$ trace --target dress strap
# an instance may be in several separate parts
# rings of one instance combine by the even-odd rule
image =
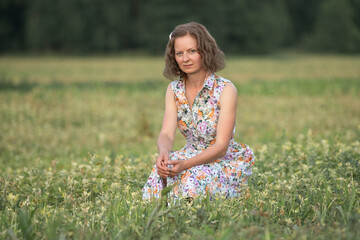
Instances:
[[[176,101],[177,100],[181,100],[179,101],[184,102],[186,98],[185,96],[184,83],[183,79],[180,78],[180,79],[173,81],[171,83],[172,90],[175,96]]]
[[[222,92],[224,87],[225,87],[227,83],[231,82],[231,81],[222,77],[218,75],[214,74],[214,78],[213,95],[216,100],[216,101],[219,105],[220,97]]]

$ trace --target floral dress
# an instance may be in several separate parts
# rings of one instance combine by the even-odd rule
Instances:
[[[242,184],[246,183],[248,178],[252,173],[252,166],[255,160],[255,156],[251,150],[247,145],[235,142],[233,138],[235,131],[234,126],[233,134],[229,144],[229,147],[225,156],[210,163],[199,165],[183,171],[176,176],[167,178],[167,186],[174,185],[169,195],[176,199],[180,198],[193,197],[209,194],[211,197],[218,194],[228,197],[234,197],[239,196]],[[181,78],[171,83],[172,88],[177,107],[177,124],[180,131],[185,137],[187,141],[187,145],[180,150],[171,152],[169,157],[173,160],[186,160],[200,153],[214,144],[216,140],[217,126],[220,110],[220,96],[223,89],[230,81],[212,73],[205,79],[203,87],[195,98],[191,110],[185,95],[185,80]],[[165,186],[160,176],[158,175],[156,165],[155,165],[142,191],[144,199],[159,198],[161,195],[161,191]]]

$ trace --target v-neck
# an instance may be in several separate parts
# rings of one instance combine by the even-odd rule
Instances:
[[[194,103],[195,103],[195,101],[201,91],[203,90],[206,79],[206,77],[203,84],[203,86],[198,92],[195,96],[191,105],[190,102],[187,97],[186,92],[186,79],[182,80],[184,81],[184,94],[186,101],[187,104],[189,108],[190,112],[192,112]]]

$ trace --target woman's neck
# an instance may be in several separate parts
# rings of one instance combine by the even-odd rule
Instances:
[[[207,72],[204,70],[203,70],[193,74],[188,74],[187,77],[187,85],[188,87],[198,89],[203,87],[204,82],[207,75]]]

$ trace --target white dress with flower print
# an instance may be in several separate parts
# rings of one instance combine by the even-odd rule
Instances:
[[[233,135],[230,141],[228,150],[225,156],[210,163],[196,166],[181,172],[176,177],[167,177],[167,182],[168,186],[175,185],[169,195],[176,199],[179,198],[194,197],[208,194],[211,196],[219,194],[228,197],[234,197],[239,196],[242,184],[246,183],[248,178],[252,173],[251,168],[255,160],[254,154],[247,145],[235,142],[233,138],[235,131],[234,127]],[[212,73],[206,78],[202,89],[195,98],[191,111],[185,95],[185,84],[182,78],[171,83],[172,89],[174,93],[178,113],[177,120],[179,130],[185,137],[188,143],[181,150],[171,152],[170,158],[174,160],[186,160],[200,153],[215,143],[216,139],[217,126],[220,110],[219,100],[222,91],[226,84],[230,81]],[[161,195],[161,190],[165,187],[161,178],[158,173],[155,165],[143,189],[143,199],[159,198]]]

